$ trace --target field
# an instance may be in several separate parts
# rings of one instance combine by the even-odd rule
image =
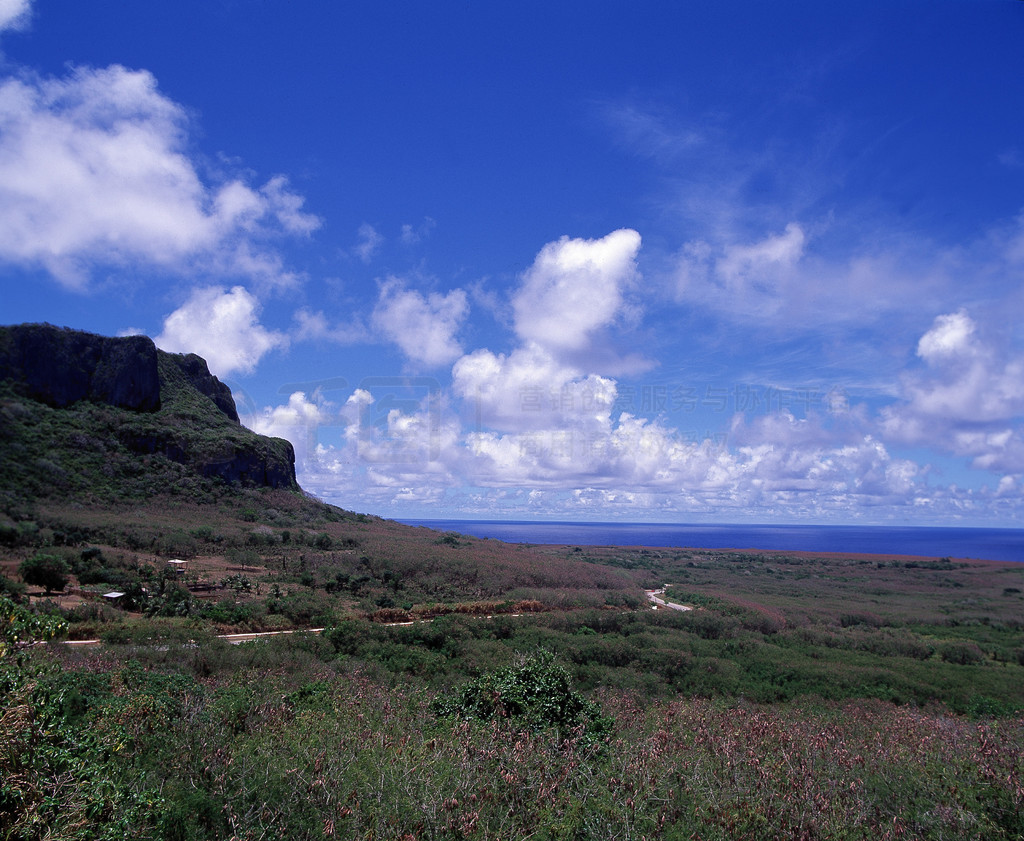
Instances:
[[[1024,833],[1024,565],[902,557],[595,547],[521,546],[405,527],[269,490],[199,506],[181,499],[112,512],[50,505],[7,537],[4,560],[12,626],[23,629],[2,660],[0,836],[7,838],[514,838],[850,838],[1020,838]],[[15,570],[40,552],[65,561],[74,597],[21,588]],[[326,627],[326,631],[229,644],[218,633]],[[69,637],[101,639],[97,646],[25,645],[50,627]],[[670,600],[691,605],[692,611],[651,610],[643,590],[667,585]],[[134,596],[135,603],[107,604],[95,593],[115,586]],[[167,571],[170,557],[186,559],[186,573]]]

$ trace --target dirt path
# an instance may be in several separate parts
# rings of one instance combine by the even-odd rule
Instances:
[[[650,590],[646,591],[649,600],[656,610],[660,607],[681,611],[689,611],[693,609],[692,607],[676,603],[668,602],[658,597],[666,592],[666,586],[656,590]]]
[[[326,628],[303,628],[279,631],[220,634],[218,638],[235,645],[260,638],[279,635],[291,635],[299,633],[322,633]],[[665,592],[665,587],[658,590],[646,591],[648,599],[656,609],[660,607],[682,611],[693,610],[689,606],[668,602],[658,597]],[[92,646],[102,644],[100,639],[86,639],[84,640],[64,640],[62,644],[74,646]],[[386,626],[401,626],[417,624],[414,620],[405,622],[381,623]],[[502,614],[512,617],[518,617],[524,614]],[[493,619],[493,615],[488,615],[482,618]],[[424,622],[432,620],[418,620]]]
[[[277,631],[224,634],[217,635],[217,638],[225,640],[230,644],[237,644],[263,637],[279,635],[290,635],[298,633],[322,633],[325,628],[301,628],[296,629]],[[93,646],[102,644],[101,639],[86,639],[84,640],[63,640],[62,644],[74,646]]]

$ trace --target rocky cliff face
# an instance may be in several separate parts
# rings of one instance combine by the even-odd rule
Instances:
[[[63,408],[82,400],[105,403],[130,410],[152,412],[160,408],[160,389],[156,347],[148,337],[109,338],[49,325],[18,325],[0,329],[0,379],[9,379],[27,396],[54,407]]]
[[[48,325],[18,325],[0,328],[0,380],[9,395],[35,403],[14,404],[11,397],[0,413],[0,432],[9,432],[10,451],[40,449],[36,461],[58,466],[65,492],[75,485],[95,486],[98,482],[82,475],[86,452],[104,453],[103,482],[109,486],[111,472],[129,473],[140,468],[132,460],[145,459],[152,471],[151,456],[161,456],[206,478],[262,486],[296,488],[293,447],[285,440],[263,437],[241,426],[230,389],[210,373],[206,361],[194,354],[169,354],[157,349],[149,337],[110,338]],[[32,435],[17,435],[22,420],[31,417]],[[88,407],[118,409],[103,411],[103,428],[95,428],[96,412]],[[64,440],[69,423],[74,430],[73,441]]]
[[[180,355],[176,354],[168,354],[172,360],[185,375],[192,386],[202,394],[210,398],[219,409],[230,419],[236,423],[240,422],[232,394],[229,388],[210,373],[206,361],[201,357],[195,354]]]
[[[12,379],[28,397],[61,409],[83,399],[135,411],[154,412],[161,408],[161,384],[158,365],[158,351],[151,338],[144,336],[111,338],[69,329],[35,324],[25,324],[0,328],[0,379]],[[194,388],[207,397],[229,418],[238,424],[239,419],[230,389],[210,373],[206,361],[195,354],[167,354]]]

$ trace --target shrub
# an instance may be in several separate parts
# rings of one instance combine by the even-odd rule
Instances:
[[[263,525],[259,525],[251,531],[247,537],[247,541],[249,545],[258,546],[273,546],[277,544],[278,540],[276,533],[270,527]]]
[[[985,660],[985,655],[976,644],[967,642],[951,642],[944,645],[940,650],[940,655],[943,661],[959,665],[973,665],[981,663]]]
[[[179,529],[176,529],[167,534],[161,535],[155,540],[155,553],[167,557],[193,558],[198,554],[199,548],[197,539]]]
[[[24,584],[11,579],[0,573],[0,596],[6,595],[15,601],[19,601],[23,595],[26,588]]]
[[[5,595],[0,595],[0,661],[12,652],[31,645],[35,642],[52,639],[66,633],[67,624],[61,617],[40,615],[18,604]]]
[[[0,545],[15,546],[20,542],[20,532],[16,525],[9,523],[0,523]]]
[[[219,537],[214,532],[213,528],[208,525],[202,525],[193,529],[189,532],[190,536],[200,541],[211,543],[219,542]]]
[[[532,731],[554,728],[561,736],[581,730],[589,741],[597,741],[611,732],[612,720],[602,715],[600,708],[572,689],[570,676],[567,670],[554,662],[554,654],[542,648],[535,654],[509,667],[485,674],[467,684],[452,697],[438,697],[433,704],[438,715],[481,719],[514,719]]]
[[[241,566],[255,566],[261,564],[261,558],[259,554],[253,550],[249,549],[230,548],[225,553],[225,557],[228,562],[234,565]]]
[[[871,627],[879,627],[883,624],[880,618],[872,614],[864,612],[854,612],[840,614],[840,627],[847,628],[860,625]]]

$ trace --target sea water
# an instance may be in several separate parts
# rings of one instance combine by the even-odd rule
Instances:
[[[850,526],[818,525],[678,524],[529,521],[470,520],[422,520],[401,520],[408,524],[516,543],[587,545],[686,547],[838,552],[965,558],[1024,562],[1024,529],[948,527]]]

